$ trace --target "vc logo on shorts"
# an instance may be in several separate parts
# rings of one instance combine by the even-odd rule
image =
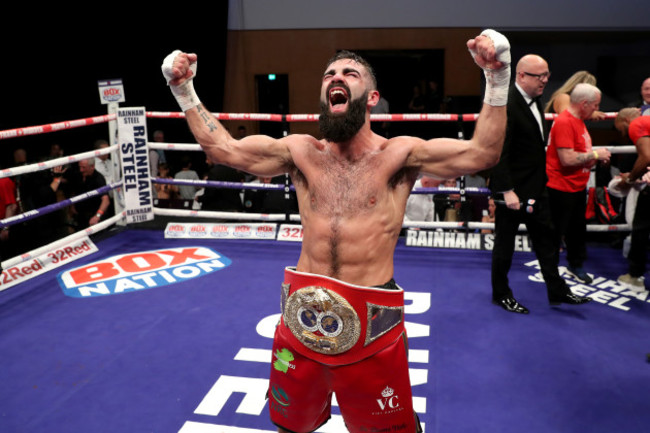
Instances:
[[[273,364],[274,369],[283,373],[287,373],[288,369],[294,369],[296,368],[295,364],[290,364],[294,359],[293,355],[288,349],[284,348],[282,350],[278,349],[274,355],[277,359]]]
[[[132,253],[115,256],[60,273],[58,277],[59,283],[65,295],[78,298],[102,296],[119,294],[160,287],[200,277],[222,269],[230,265],[232,260],[206,247],[181,247]]]
[[[393,389],[388,386],[381,392],[381,398],[376,399],[378,405],[381,411],[379,412],[373,412],[373,415],[381,415],[385,414],[398,412],[404,409],[400,407],[399,396],[395,395]]]

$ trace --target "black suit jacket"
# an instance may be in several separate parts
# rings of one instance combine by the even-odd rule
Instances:
[[[507,129],[502,153],[499,161],[490,174],[490,190],[495,194],[513,189],[523,203],[530,199],[536,199],[544,194],[547,181],[546,170],[546,153],[545,148],[548,135],[548,124],[543,118],[543,108],[540,101],[536,101],[538,109],[542,115],[543,135],[535,118],[525,99],[514,84],[510,86],[507,108]]]

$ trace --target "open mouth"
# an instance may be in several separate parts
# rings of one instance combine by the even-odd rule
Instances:
[[[329,91],[329,100],[331,108],[336,111],[341,110],[345,108],[349,99],[347,90],[341,87],[332,87]]]

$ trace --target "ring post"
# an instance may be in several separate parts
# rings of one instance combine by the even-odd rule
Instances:
[[[113,120],[109,120],[108,125],[109,130],[108,139],[110,146],[116,145],[118,141],[117,115],[120,102],[125,102],[125,94],[121,78],[112,80],[102,80],[98,81],[98,85],[101,103],[107,106],[107,111],[109,115],[114,115]],[[111,168],[113,172],[113,179],[122,179],[121,161],[119,151],[111,154],[111,159],[112,163]],[[115,190],[113,203],[116,215],[120,213],[124,210],[124,195],[122,187]],[[117,222],[117,225],[126,225],[126,220],[122,219]]]

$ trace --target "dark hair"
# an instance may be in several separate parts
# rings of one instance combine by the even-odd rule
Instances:
[[[328,60],[326,67],[328,67],[333,63],[339,60],[344,60],[346,59],[351,60],[363,66],[367,71],[370,77],[371,77],[373,89],[377,89],[377,81],[375,73],[373,68],[368,61],[359,55],[353,52],[346,50],[340,50],[333,56]]]

